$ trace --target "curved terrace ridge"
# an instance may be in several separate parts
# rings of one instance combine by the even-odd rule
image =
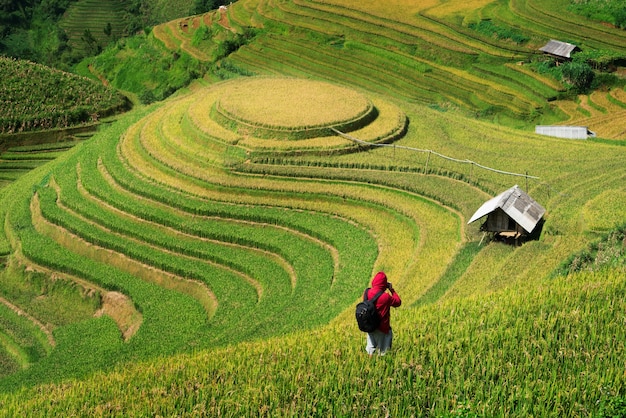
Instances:
[[[403,111],[393,104],[379,97],[369,97],[353,89],[326,82],[303,79],[280,77],[253,77],[221,83],[206,90],[200,95],[194,95],[188,103],[186,99],[177,103],[175,113],[185,117],[196,130],[227,144],[236,144],[255,151],[303,152],[326,152],[354,148],[354,144],[336,135],[335,130],[353,133],[368,142],[391,142],[403,137],[409,121]],[[180,135],[167,140],[180,143]]]

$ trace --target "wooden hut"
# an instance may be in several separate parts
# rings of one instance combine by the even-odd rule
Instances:
[[[550,40],[547,44],[540,48],[539,50],[546,54],[550,55],[561,61],[566,60],[571,60],[573,54],[581,50],[578,46],[565,42],[554,40]]]
[[[534,234],[542,222],[543,215],[545,214],[545,209],[534,200],[516,185],[486,202],[477,210],[468,222],[468,224],[486,216],[488,217],[481,227],[481,231],[492,232],[503,238],[516,240],[521,237],[526,237]]]

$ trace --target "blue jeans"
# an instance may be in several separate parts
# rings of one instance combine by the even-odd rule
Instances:
[[[372,355],[378,349],[380,355],[385,355],[388,350],[391,349],[393,337],[393,333],[391,328],[387,334],[377,330],[367,334],[367,339],[366,350],[369,355]]]

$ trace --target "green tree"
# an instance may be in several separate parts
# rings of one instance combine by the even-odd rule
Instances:
[[[582,93],[588,91],[592,84],[595,76],[595,74],[591,66],[585,62],[574,61],[563,64],[561,67],[563,78],[574,87],[577,91]]]
[[[618,9],[614,12],[615,25],[620,28],[622,29],[626,29],[626,6],[625,6]]]
[[[193,15],[205,13],[212,10],[217,9],[219,6],[228,4],[231,1],[223,0],[194,0],[194,1],[189,13]]]
[[[81,37],[81,41],[85,42],[88,53],[92,55],[96,55],[97,53],[101,52],[101,49],[96,39],[91,32],[90,29],[86,29]]]

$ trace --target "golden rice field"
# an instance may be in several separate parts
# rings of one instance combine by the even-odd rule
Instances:
[[[626,102],[623,101],[626,97],[622,88],[616,88],[609,91],[596,91],[588,95],[579,95],[577,104],[571,101],[557,101],[556,104],[569,118],[560,124],[567,125],[587,126],[591,131],[595,132],[598,137],[607,139],[622,140],[626,139]]]
[[[373,106],[366,97],[353,90],[328,83],[296,79],[275,79],[253,78],[232,84],[224,88],[217,103],[218,109],[234,119],[253,125],[290,129],[298,129],[334,125],[360,118],[370,112]],[[249,95],[252,90],[254,95]]]
[[[227,82],[201,96],[184,99],[193,102],[185,114],[199,131],[215,136],[229,143],[245,147],[250,151],[270,151],[309,150],[313,152],[355,148],[354,143],[335,134],[332,129],[356,135],[359,139],[368,142],[390,142],[403,136],[407,123],[406,116],[397,106],[379,96],[368,97],[355,90],[325,82],[279,77],[253,77],[242,81]],[[255,91],[254,97],[250,99],[250,91]]]

